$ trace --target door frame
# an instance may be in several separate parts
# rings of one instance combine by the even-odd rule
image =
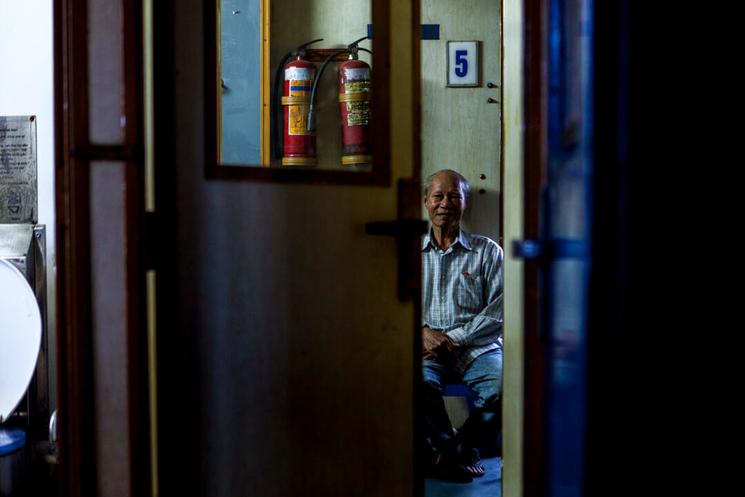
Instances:
[[[99,476],[96,431],[97,422],[96,407],[101,401],[116,402],[124,395],[124,409],[128,418],[127,433],[128,486],[132,495],[151,496],[150,447],[148,407],[146,311],[144,235],[143,118],[142,2],[135,0],[121,0],[121,44],[109,47],[111,57],[121,57],[122,118],[123,140],[116,144],[99,144],[91,142],[89,117],[92,88],[89,63],[88,6],[86,0],[53,0],[54,57],[56,238],[57,242],[57,320],[58,466],[59,492],[65,496],[96,495]],[[124,218],[110,219],[112,224],[120,226],[124,236],[123,261],[125,277],[119,289],[103,295],[98,303],[93,293],[93,272],[91,256],[94,250],[104,250],[106,241],[91,237],[91,168],[115,167],[111,163],[121,164],[124,172]],[[123,374],[124,391],[100,389],[97,393],[95,384],[94,319],[97,306],[106,307],[112,299],[124,302],[125,355],[128,368]],[[105,213],[98,212],[99,222]]]
[[[540,191],[542,187],[547,153],[546,144],[546,21],[548,17],[544,0],[503,0],[503,8],[503,183],[504,247],[507,260],[505,267],[505,341],[503,427],[503,496],[508,497],[538,497],[544,495],[545,482],[544,467],[544,372],[543,347],[539,332],[539,261],[523,260],[516,252],[515,241],[539,238]]]

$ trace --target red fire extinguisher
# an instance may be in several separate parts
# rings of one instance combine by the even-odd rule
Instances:
[[[370,138],[371,97],[372,88],[371,71],[370,66],[365,62],[358,59],[356,43],[349,51],[349,59],[339,67],[339,99],[343,142],[341,161],[343,165],[367,164],[372,161]]]
[[[328,56],[322,65],[315,79],[312,91],[308,122],[309,128],[314,129],[314,107],[316,88],[322,74],[328,63],[340,54],[349,53],[349,58],[339,67],[339,86],[338,99],[340,107],[340,113],[342,133],[342,146],[341,163],[346,166],[371,163],[372,158],[370,134],[371,100],[372,83],[370,66],[366,62],[359,60],[357,51],[361,50],[372,53],[368,50],[357,45],[368,37],[366,36],[350,44],[347,48],[338,51]]]
[[[317,162],[316,157],[316,141],[315,130],[308,126],[308,115],[311,98],[312,85],[316,76],[316,65],[304,59],[305,55],[304,48],[311,44],[323,40],[317,39],[301,45],[293,52],[286,54],[279,66],[275,79],[275,98],[271,99],[275,107],[274,115],[276,121],[276,93],[280,76],[284,76],[284,88],[281,98],[281,104],[283,108],[283,130],[281,143],[277,140],[276,123],[272,130],[275,135],[275,159],[279,156],[281,151],[283,166],[315,166]],[[293,56],[294,60],[287,62]]]

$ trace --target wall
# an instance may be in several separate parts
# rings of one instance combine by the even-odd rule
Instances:
[[[262,102],[260,78],[261,56],[261,0],[222,0],[220,8],[220,32],[221,46],[220,55],[222,92],[221,107],[221,159],[224,164],[261,164],[261,108]]]
[[[440,39],[421,41],[422,79],[422,137],[423,177],[442,168],[456,169],[472,183],[472,201],[463,223],[465,229],[488,236],[501,244],[499,229],[501,138],[501,104],[486,103],[489,97],[499,101],[502,83],[501,66],[501,0],[471,0],[455,2],[447,0],[428,0],[421,3],[422,23],[440,24]],[[446,52],[448,40],[481,40],[481,86],[474,88],[448,88],[446,77],[447,60]],[[498,88],[487,88],[489,82],[494,83]]]
[[[55,249],[54,142],[52,8],[52,0],[26,0],[22,2],[11,0],[0,0],[0,58],[2,65],[0,76],[0,115],[37,115],[38,207],[39,223],[46,225],[47,232],[46,243],[47,282],[48,288],[47,308],[49,329],[48,341],[50,364],[50,398],[52,409],[56,404],[54,373],[55,369]]]

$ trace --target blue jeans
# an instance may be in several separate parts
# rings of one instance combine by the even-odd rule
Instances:
[[[501,348],[482,354],[471,362],[461,377],[451,369],[438,361],[423,360],[424,398],[423,412],[424,418],[424,433],[427,443],[431,449],[444,454],[455,454],[459,445],[481,448],[485,453],[498,452],[497,440],[501,427],[502,353]],[[473,410],[455,438],[442,396],[443,386],[448,383],[463,383],[477,394]]]

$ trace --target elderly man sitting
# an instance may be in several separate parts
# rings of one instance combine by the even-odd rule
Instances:
[[[495,450],[501,420],[499,413],[502,381],[503,251],[498,244],[486,237],[467,233],[459,227],[468,202],[470,185],[462,175],[453,170],[442,170],[430,176],[425,182],[424,201],[431,223],[431,228],[422,245],[423,275],[423,312],[422,323],[425,439],[428,458],[427,476],[455,482],[468,482],[484,473],[477,446]],[[463,383],[477,393],[473,410],[465,424],[456,432],[450,422],[443,400],[443,385],[454,382]]]

